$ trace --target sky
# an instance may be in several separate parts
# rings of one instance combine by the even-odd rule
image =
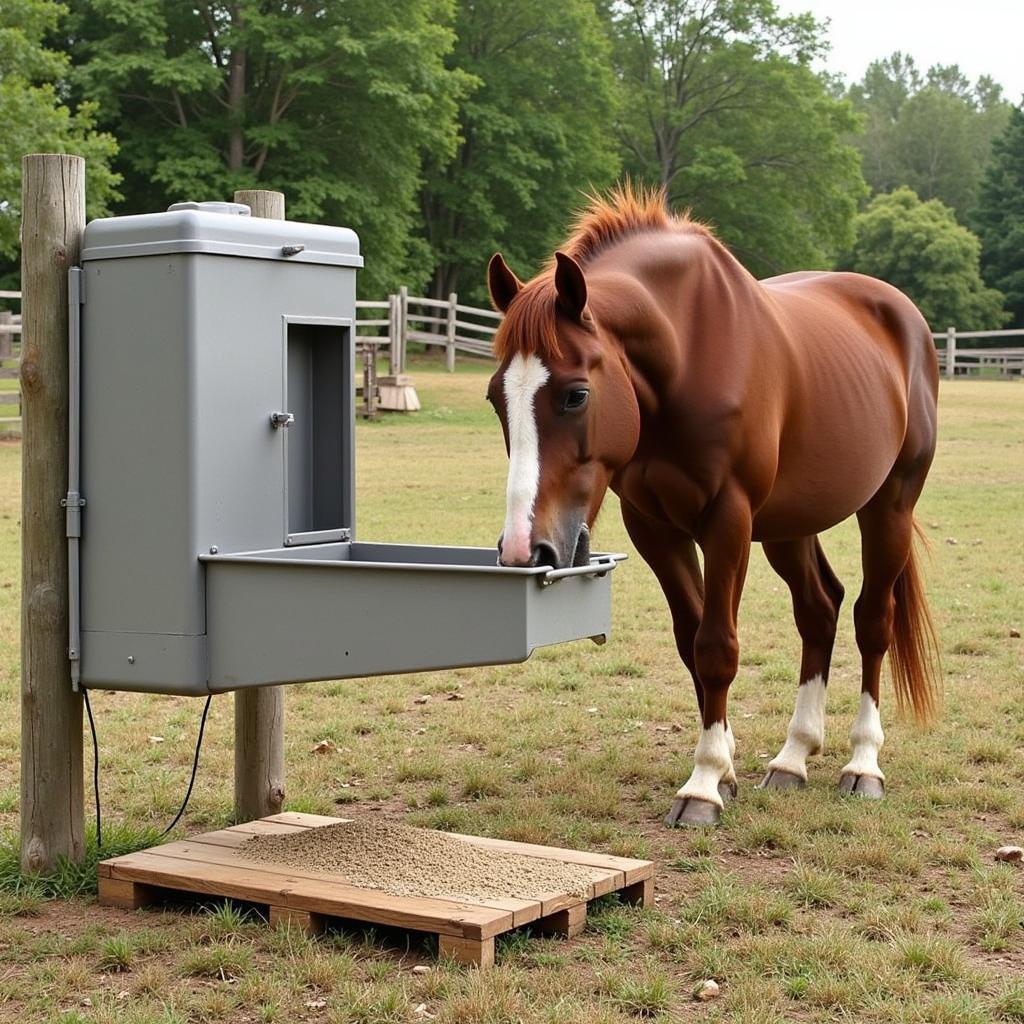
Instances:
[[[898,50],[911,54],[922,71],[933,64],[958,64],[971,81],[986,73],[1004,86],[1004,95],[1014,103],[1020,103],[1024,89],[1024,0],[812,0],[777,0],[777,5],[785,14],[809,11],[820,21],[831,19],[828,35],[833,48],[826,63],[828,70],[843,75],[849,83],[860,79],[870,62]]]

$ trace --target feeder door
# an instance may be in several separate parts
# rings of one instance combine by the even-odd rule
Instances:
[[[283,435],[285,486],[286,545],[298,545],[350,539],[353,523],[353,481],[354,393],[352,328],[350,320],[284,317],[285,373],[284,408],[271,422]]]

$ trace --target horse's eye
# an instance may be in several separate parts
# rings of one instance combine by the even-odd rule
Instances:
[[[571,390],[565,394],[563,405],[563,411],[582,409],[587,403],[589,396],[589,390],[585,388],[581,388]]]

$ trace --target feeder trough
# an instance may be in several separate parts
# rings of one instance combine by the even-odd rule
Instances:
[[[71,278],[71,472],[67,508],[70,572],[70,650],[73,682],[93,688],[199,695],[261,685],[522,661],[538,646],[583,638],[604,639],[610,630],[610,573],[623,555],[595,555],[588,565],[567,569],[498,567],[494,549],[395,545],[357,541],[354,478],[354,360],[355,274],[362,263],[357,236],[347,229],[250,217],[248,207],[226,203],[182,203],[164,213],[94,220],[85,230],[81,266]]]

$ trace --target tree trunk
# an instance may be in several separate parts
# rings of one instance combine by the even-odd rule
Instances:
[[[230,120],[228,162],[229,168],[234,171],[240,170],[244,162],[244,139],[246,88],[246,46],[235,41],[232,46],[230,58],[228,100]],[[241,16],[237,9],[232,12],[233,29],[239,34],[244,28]]]

